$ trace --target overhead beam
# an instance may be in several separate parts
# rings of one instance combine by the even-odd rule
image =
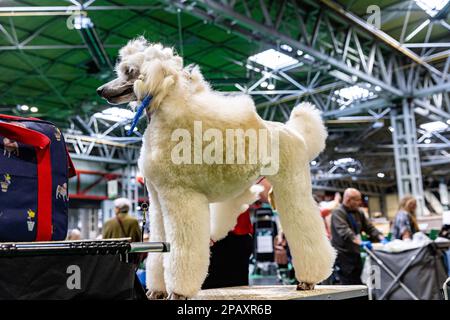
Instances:
[[[425,97],[438,93],[445,92],[449,92],[450,90],[450,82],[446,82],[441,84],[433,86],[432,86],[414,91],[412,94],[413,97]]]
[[[212,20],[217,25],[223,24],[222,26],[229,30],[233,30],[237,33],[244,34],[245,37],[265,42],[271,45],[279,43],[284,43],[313,57],[338,69],[356,76],[360,79],[380,87],[385,91],[396,96],[402,96],[403,92],[387,83],[353,67],[348,66],[347,64],[315,49],[299,41],[277,31],[272,28],[268,27],[263,24],[237,12],[231,7],[215,1],[209,0],[199,1],[206,6],[210,10],[227,17],[247,28],[246,32],[234,26],[224,24],[223,19],[219,20],[204,12],[199,12],[190,6],[188,8],[184,1],[170,1],[171,4],[185,10],[186,14],[199,15],[204,19]],[[262,35],[257,37],[256,33]]]
[[[347,116],[358,114],[364,112],[368,110],[384,107],[389,107],[393,104],[382,98],[374,99],[368,101],[350,104],[347,108],[340,110],[334,110],[325,112],[321,115],[326,119]]]
[[[320,0],[320,4],[321,3],[353,24],[356,25],[368,33],[384,43],[390,47],[394,49],[418,64],[426,68],[430,71],[438,75],[441,75],[441,72],[432,66],[427,63],[419,56],[409,49],[405,47],[400,43],[396,40],[381,30],[370,24],[353,14],[347,11],[337,3],[330,0]]]

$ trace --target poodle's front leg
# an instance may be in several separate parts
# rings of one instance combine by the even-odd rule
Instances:
[[[325,227],[320,215],[319,209],[312,196],[312,189],[308,163],[302,163],[302,161],[297,161],[296,166],[288,171],[290,176],[271,177],[274,187],[274,191],[277,201],[276,205],[280,215],[280,221],[287,239],[293,260],[296,276],[300,283],[297,288],[300,290],[306,290],[314,288],[314,284],[318,283],[324,280],[331,274],[335,256],[335,252],[331,245],[329,240],[326,235]]]
[[[164,255],[164,273],[167,290],[171,298],[186,298],[193,297],[200,289],[206,277],[209,263],[209,239],[210,235],[209,220],[209,208],[207,198],[202,194],[201,194],[179,188],[159,191],[158,189],[161,205],[164,213],[164,223],[166,234],[166,238],[170,245],[170,253]]]
[[[147,255],[146,272],[146,285],[148,289],[148,299],[163,299],[167,297],[167,293],[164,280],[163,257],[165,253],[151,253]],[[164,242],[166,238],[164,228],[162,213],[157,193],[151,183],[147,181],[147,188],[149,192],[150,200],[149,218],[150,228],[150,242]]]

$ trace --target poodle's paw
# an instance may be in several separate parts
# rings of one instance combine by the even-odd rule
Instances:
[[[308,283],[300,281],[299,282],[296,289],[297,290],[301,291],[312,290],[314,289],[315,285],[314,283]]]
[[[185,296],[177,294],[173,292],[168,296],[167,300],[186,300],[189,299]]]
[[[157,300],[166,299],[167,297],[167,293],[162,291],[148,291],[147,294],[147,298],[150,300]]]

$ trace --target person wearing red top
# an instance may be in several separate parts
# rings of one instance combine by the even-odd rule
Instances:
[[[239,216],[235,228],[223,239],[214,243],[210,248],[211,252],[208,275],[203,284],[202,289],[218,288],[222,287],[239,286],[248,285],[249,263],[249,259],[253,251],[253,228],[250,217],[250,211],[253,210],[253,205]]]
[[[260,194],[260,199],[253,204],[244,212],[239,215],[237,222],[233,230],[229,232],[225,238],[216,242],[211,242],[211,248],[210,263],[207,276],[201,288],[206,289],[236,286],[244,286],[249,284],[249,260],[254,248],[253,235],[253,227],[250,216],[254,210],[261,207],[261,202],[267,201],[267,195],[271,187],[265,178],[257,183],[264,186],[264,190]]]

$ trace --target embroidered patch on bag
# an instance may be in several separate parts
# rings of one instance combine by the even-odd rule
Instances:
[[[55,128],[55,137],[57,141],[61,141],[61,132],[56,126]]]
[[[1,181],[0,180],[1,191],[3,192],[7,192],[10,184],[11,184],[11,176],[7,173],[5,173],[3,179],[5,180]]]
[[[62,198],[63,200],[68,201],[67,190],[67,183],[64,183],[62,186],[60,185],[57,186],[56,191],[56,199]]]
[[[32,210],[30,208],[27,212],[28,214],[27,223],[28,227],[28,231],[33,231],[35,225],[35,221],[34,221],[36,213]]]
[[[4,137],[3,139],[4,149],[3,155],[8,157],[9,159],[12,155],[16,154],[16,156],[19,156],[19,147],[17,142],[9,139],[9,138]]]

